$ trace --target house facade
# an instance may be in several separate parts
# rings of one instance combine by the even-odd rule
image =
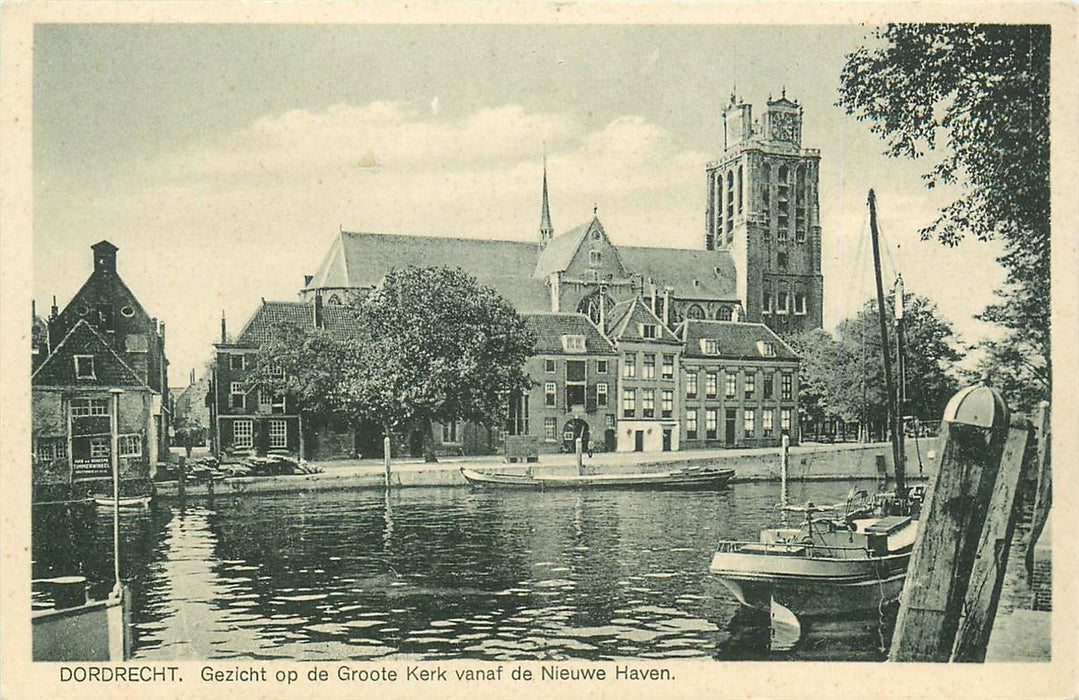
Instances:
[[[764,324],[693,320],[687,320],[680,329],[682,344],[681,390],[683,409],[681,416],[685,445],[690,448],[731,448],[772,447],[780,444],[782,434],[788,434],[792,445],[799,442],[798,403],[799,357],[785,342]]]
[[[34,480],[36,486],[66,486],[102,490],[111,477],[111,459],[117,457],[122,489],[126,491],[147,491],[156,464],[167,459],[170,422],[164,324],[149,316],[117,272],[117,247],[105,240],[92,246],[94,271],[62,311],[54,303],[48,320],[34,319],[31,384]]]

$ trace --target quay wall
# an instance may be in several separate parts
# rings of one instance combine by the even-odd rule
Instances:
[[[779,449],[708,450],[662,453],[603,453],[585,459],[585,470],[592,474],[649,472],[688,467],[715,466],[735,470],[734,481],[778,481],[780,477]],[[879,458],[883,458],[888,479],[895,477],[889,443],[851,444],[791,447],[788,480],[813,480],[879,479]],[[383,488],[386,479],[381,464],[340,462],[327,464],[322,472],[314,474],[254,477],[231,477],[215,483],[212,487],[214,495],[228,495],[373,488]],[[391,481],[394,487],[417,487],[468,486],[459,471],[461,467],[521,474],[529,465],[538,473],[574,473],[574,455],[544,455],[540,462],[530,465],[505,463],[492,458],[455,460],[432,464],[405,462],[393,464]],[[909,439],[906,450],[907,476],[916,482],[934,474],[939,458],[937,440],[922,438],[917,446]],[[174,481],[157,483],[157,496],[167,498],[178,496],[178,484]],[[186,484],[185,493],[194,496],[207,495],[211,487],[203,482]]]

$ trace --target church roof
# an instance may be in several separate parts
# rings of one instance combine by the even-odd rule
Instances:
[[[569,266],[591,226],[591,222],[578,226],[552,239],[542,251],[536,264],[532,275],[537,278],[545,278],[553,272],[566,270]]]
[[[796,352],[763,323],[746,323],[742,322],[687,319],[681,329],[684,342],[684,357],[691,358],[755,359],[796,360],[800,359]],[[714,339],[718,341],[718,354],[704,354],[701,340]],[[761,344],[766,342],[772,343],[775,351],[775,355],[765,355]]]
[[[584,315],[573,313],[537,313],[533,314],[521,314],[536,335],[536,342],[534,354],[565,354],[562,339],[563,335],[584,335],[587,354],[596,354],[615,355],[616,352],[610,341],[603,337],[596,326]]]
[[[671,287],[673,296],[682,299],[717,299],[737,301],[735,267],[731,255],[726,251],[619,246],[618,250],[627,269],[643,277],[647,286],[649,279],[658,287]]]

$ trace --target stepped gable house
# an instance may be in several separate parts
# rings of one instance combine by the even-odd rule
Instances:
[[[61,312],[54,302],[48,320],[34,319],[31,377],[34,483],[38,486],[111,480],[111,456],[116,449],[123,488],[138,490],[152,477],[151,468],[167,458],[169,423],[168,363],[165,353],[165,325],[148,314],[117,272],[117,247],[105,240],[93,245],[93,273]],[[113,425],[119,437],[113,442]]]
[[[502,294],[517,310],[536,321],[546,313],[563,325],[576,314],[593,328],[569,332],[548,319],[540,324],[541,345],[528,368],[535,384],[532,394],[510,405],[505,433],[533,435],[543,449],[566,448],[571,429],[601,449],[628,451],[677,450],[684,446],[774,445],[781,430],[797,441],[797,359],[776,335],[822,327],[823,288],[818,193],[819,151],[801,147],[802,108],[784,95],[768,102],[762,121],[754,121],[752,106],[732,97],[724,112],[724,147],[720,158],[705,167],[707,208],[701,249],[618,246],[594,211],[591,220],[555,236],[544,166],[539,236],[536,242],[345,232],[338,234],[314,274],[306,276],[299,296],[309,310],[321,298],[329,309],[342,306],[379,285],[389,269],[411,266],[459,267]],[[458,426],[443,426],[441,446],[469,453],[482,450],[483,440],[466,440]],[[684,383],[694,376],[704,392],[712,375],[725,389],[733,380],[737,396],[690,394]],[[720,350],[709,355],[688,340],[705,329]],[[563,343],[572,335],[586,337],[586,360],[569,359],[577,350]],[[609,346],[616,352],[617,368],[601,357]],[[758,348],[775,348],[776,356],[764,354]],[[579,401],[582,381],[586,392],[583,405]]]

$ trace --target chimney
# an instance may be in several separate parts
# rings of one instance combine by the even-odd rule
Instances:
[[[166,324],[162,321],[159,326],[159,335],[162,349],[164,348],[165,342],[165,330]]]
[[[561,273],[556,271],[551,273],[549,280],[550,280],[551,302],[551,311],[557,314],[560,310],[560,291]]]
[[[671,287],[665,287],[663,291],[663,322],[665,326],[669,326],[670,320],[670,297]]]
[[[221,314],[220,329],[220,344],[227,344],[227,332],[225,312],[223,309]]]
[[[36,321],[37,317],[36,312],[36,299],[32,298],[31,303],[32,309],[32,321]]]
[[[657,311],[657,288],[653,280],[649,280],[649,284],[651,292],[651,310],[654,315]]]
[[[196,382],[196,377],[194,368],[193,367],[190,371],[190,377],[189,384],[193,386]]]
[[[305,288],[309,286],[313,279],[313,275],[304,275],[304,286]]]
[[[107,240],[103,240],[91,246],[94,256],[94,274],[116,274],[116,253],[118,248]]]
[[[735,306],[732,308],[731,321],[734,322],[740,322],[740,307]]]
[[[52,300],[52,304],[50,312],[50,320],[55,319],[58,315],[58,309],[56,297],[57,296],[53,295]]]
[[[314,324],[316,329],[324,329],[324,324],[323,301],[322,296],[320,292],[316,292],[313,305],[314,317]]]
[[[601,285],[600,288],[599,302],[600,306],[599,311],[599,327],[601,334],[605,335],[607,334],[606,323],[606,285]]]

